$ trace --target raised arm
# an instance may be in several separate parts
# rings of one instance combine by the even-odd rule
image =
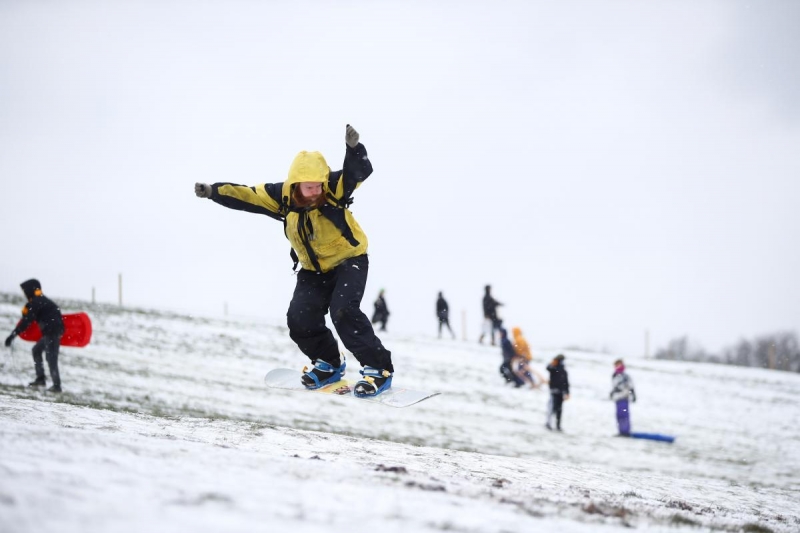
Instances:
[[[341,198],[349,196],[364,181],[372,174],[373,168],[364,145],[359,142],[360,135],[349,123],[346,127],[345,139],[346,143],[346,150],[341,177],[332,189],[337,198]]]

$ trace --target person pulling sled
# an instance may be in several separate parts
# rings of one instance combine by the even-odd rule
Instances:
[[[36,342],[32,349],[36,377],[34,381],[28,384],[32,388],[41,388],[46,386],[46,379],[42,355],[44,353],[49,368],[52,385],[47,391],[57,393],[62,393],[58,359],[61,339],[64,333],[63,317],[59,307],[51,300],[43,295],[40,282],[35,279],[29,279],[20,285],[24,294],[28,300],[22,310],[22,320],[5,340],[5,346],[10,347],[15,337],[24,332],[34,321],[38,324],[43,336]]]

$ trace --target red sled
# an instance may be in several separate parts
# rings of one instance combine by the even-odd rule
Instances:
[[[60,345],[74,347],[83,347],[89,344],[92,333],[92,325],[89,317],[85,312],[70,314],[64,314],[63,319],[65,332],[60,341]],[[27,341],[35,342],[42,338],[42,334],[40,328],[37,322],[33,322],[28,328],[19,335],[20,338]]]

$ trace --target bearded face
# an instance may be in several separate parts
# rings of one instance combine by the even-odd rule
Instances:
[[[323,184],[316,182],[301,182],[296,185],[294,189],[293,199],[295,204],[301,207],[319,207],[325,202],[325,198],[323,194]]]

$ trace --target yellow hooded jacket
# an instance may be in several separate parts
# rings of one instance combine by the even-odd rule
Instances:
[[[291,244],[295,259],[303,269],[327,273],[346,259],[366,254],[368,245],[367,237],[348,208],[352,193],[373,171],[364,146],[359,143],[355,148],[347,147],[342,171],[331,171],[321,153],[303,151],[296,156],[290,168],[287,179],[283,182],[247,186],[230,183],[216,183],[212,185],[212,200],[229,208],[267,215],[275,219],[284,221],[285,234]],[[303,208],[293,205],[293,188],[300,182],[322,183],[326,202],[321,208]]]
[[[532,361],[532,355],[527,341],[523,336],[520,328],[515,326],[512,330],[514,340],[513,344],[517,354],[523,357],[528,361]]]

